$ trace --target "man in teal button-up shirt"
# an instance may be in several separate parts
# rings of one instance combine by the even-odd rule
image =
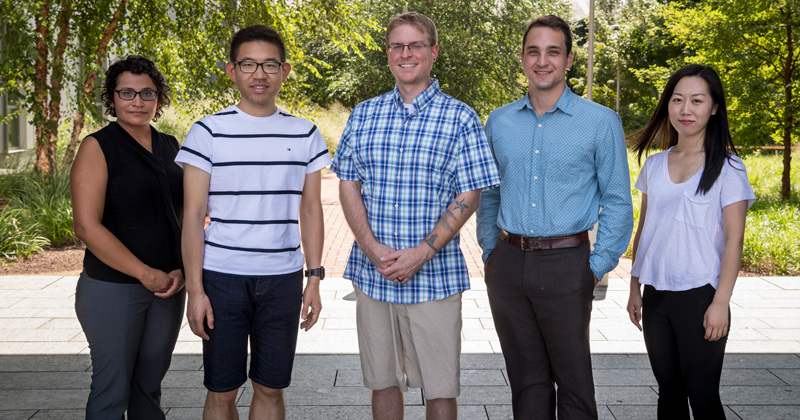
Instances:
[[[566,87],[565,74],[573,59],[571,33],[568,25],[557,16],[545,16],[532,22],[524,36],[521,63],[528,82],[528,95],[494,111],[486,123],[487,136],[501,172],[501,187],[483,191],[478,212],[478,237],[486,267],[486,283],[493,315],[509,374],[515,418],[555,418],[556,400],[560,418],[588,419],[597,418],[589,345],[589,324],[594,287],[598,279],[614,268],[629,242],[633,224],[629,177],[623,129],[618,115],[611,110],[577,96]],[[595,249],[591,252],[585,233],[599,220]]]

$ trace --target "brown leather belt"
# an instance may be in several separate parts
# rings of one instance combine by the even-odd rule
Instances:
[[[551,249],[570,248],[577,247],[582,243],[588,241],[588,232],[583,232],[572,235],[565,236],[543,237],[529,237],[513,234],[501,229],[499,237],[502,240],[519,247],[524,251],[530,251]]]

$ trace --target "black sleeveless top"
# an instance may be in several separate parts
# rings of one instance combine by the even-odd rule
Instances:
[[[174,161],[180,145],[174,136],[163,134],[151,127],[153,154],[142,146],[120,126],[114,121],[107,126],[92,135],[98,142],[104,155],[108,173],[108,177],[103,214],[101,223],[137,257],[145,264],[168,273],[181,267],[180,246],[180,218],[182,213],[183,199],[182,170]],[[95,279],[117,283],[140,283],[137,279],[115,270],[101,261],[87,247],[83,264],[87,275]]]

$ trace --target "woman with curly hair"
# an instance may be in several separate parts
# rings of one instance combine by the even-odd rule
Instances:
[[[180,219],[183,197],[181,169],[173,162],[180,146],[175,137],[158,132],[150,124],[161,116],[162,108],[169,104],[169,87],[153,62],[141,56],[130,56],[109,66],[101,95],[107,114],[116,117],[115,121],[84,139],[71,170],[71,185],[75,234],[87,245],[82,271],[77,285],[75,309],[89,344],[93,370],[91,388],[86,410],[86,419],[121,419],[127,410],[128,419],[165,419],[160,403],[162,379],[168,370],[181,323],[185,300],[184,281],[180,261]]]

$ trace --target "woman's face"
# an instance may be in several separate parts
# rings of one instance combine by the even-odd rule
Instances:
[[[142,93],[137,94],[130,100],[121,99],[119,92],[114,92],[112,107],[114,107],[117,117],[117,122],[123,126],[138,127],[148,126],[154,117],[158,106],[158,99],[156,94],[156,99],[148,101],[142,99]],[[139,92],[148,91],[157,92],[156,86],[148,74],[134,74],[125,70],[118,78],[115,91],[130,91]]]
[[[677,84],[670,98],[668,109],[670,122],[678,133],[679,139],[695,139],[699,136],[702,141],[710,117],[716,113],[717,108],[712,99],[708,85],[705,80],[697,76],[688,76],[681,79]]]

